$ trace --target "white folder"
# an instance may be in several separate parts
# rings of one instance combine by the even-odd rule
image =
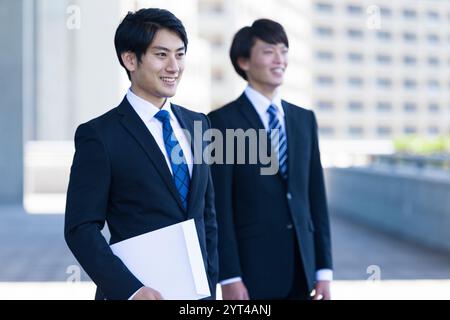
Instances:
[[[194,220],[190,219],[186,221],[134,237],[111,245],[112,252],[121,259],[127,267],[143,284],[160,292],[164,299],[171,300],[195,300],[211,296]]]

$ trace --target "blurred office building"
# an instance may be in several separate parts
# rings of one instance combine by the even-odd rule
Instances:
[[[228,51],[232,36],[238,28],[250,24],[255,18],[266,17],[279,21],[284,25],[290,40],[290,60],[283,96],[298,104],[315,110],[318,116],[321,136],[325,139],[383,139],[412,134],[433,136],[450,133],[450,49],[450,1],[417,0],[337,1],[325,0],[303,1],[277,0],[269,1],[199,0],[200,34],[210,42],[212,49],[212,106],[217,107],[234,97],[229,92],[239,93],[243,86],[228,60]]]

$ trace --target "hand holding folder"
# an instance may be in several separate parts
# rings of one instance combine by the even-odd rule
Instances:
[[[194,300],[211,296],[194,220],[190,219],[186,221],[137,236],[111,245],[112,252],[121,259],[127,267],[145,286],[150,287],[160,292],[164,299],[171,300]]]

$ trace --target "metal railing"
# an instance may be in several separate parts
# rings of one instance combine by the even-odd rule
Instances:
[[[415,155],[400,153],[389,155],[375,155],[371,156],[371,163],[374,165],[380,164],[384,165],[399,166],[411,166],[422,169],[429,168],[445,170],[450,170],[450,154],[445,154],[423,155]]]

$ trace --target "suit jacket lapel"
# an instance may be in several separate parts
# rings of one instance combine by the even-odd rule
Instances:
[[[296,159],[295,158],[295,150],[294,146],[298,145],[297,136],[299,135],[295,133],[296,123],[294,117],[293,119],[294,115],[283,100],[282,104],[285,115],[285,127],[287,144],[288,154],[288,176],[287,180],[288,186],[290,181],[289,177],[291,172],[293,172]]]
[[[119,114],[122,114],[121,124],[123,125],[142,147],[151,161],[154,165],[156,170],[160,175],[175,198],[176,198],[177,202],[181,209],[183,208],[179,194],[174,182],[172,175],[168,167],[165,159],[158,145],[151,134],[148,129],[129,103],[125,97],[124,99],[117,109]]]
[[[303,117],[296,117],[296,112],[292,109],[297,107],[289,105],[286,101],[282,101],[283,109],[285,113],[285,118],[288,152],[288,187],[294,182],[289,178],[294,175],[290,173],[298,172],[300,165],[306,161],[305,157],[306,157],[310,154],[310,150],[305,150],[305,142],[310,138],[305,130],[308,126]]]
[[[293,114],[289,111],[284,101],[282,101],[283,109],[285,112],[286,136],[287,143],[288,149],[288,183],[289,181],[289,172],[292,172],[295,162],[294,148],[288,147],[291,145],[295,145],[297,139],[295,138],[297,134],[296,134],[295,130],[296,126],[295,121],[293,118]],[[264,124],[262,122],[258,114],[253,106],[247,97],[244,92],[237,100],[243,105],[240,109],[244,116],[250,124],[252,128],[265,130]],[[270,150],[270,138],[268,132],[267,134],[268,144],[267,148]],[[280,179],[284,179],[280,174],[276,174]]]
[[[195,164],[194,130],[194,122],[190,119],[186,119],[186,115],[179,106],[171,103],[171,108],[182,128],[188,130],[190,137],[189,141],[191,145],[191,150],[193,157],[194,162],[193,165],[192,175],[190,183],[188,199],[188,207],[187,214],[189,218],[191,215],[191,210],[198,194],[200,168],[201,164]],[[203,150],[202,148],[196,152],[202,152]],[[196,134],[202,134],[202,132],[198,133]]]
[[[265,129],[265,128],[258,114],[253,106],[250,101],[245,94],[244,92],[236,101],[242,105],[239,109],[250,125],[250,128],[259,129]]]

